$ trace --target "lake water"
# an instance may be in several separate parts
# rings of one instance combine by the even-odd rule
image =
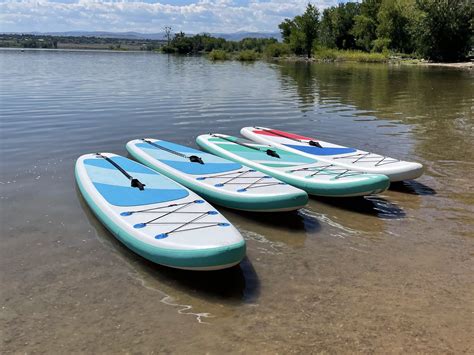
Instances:
[[[177,57],[148,53],[1,50],[0,55],[1,174],[0,323],[1,352],[109,352],[250,353],[327,352],[420,352],[459,353],[473,350],[474,162],[473,71],[393,65],[211,62],[201,57]],[[424,164],[427,172],[418,180],[395,184],[381,195],[351,199],[311,199],[306,208],[294,213],[264,215],[220,209],[239,229],[248,242],[248,258],[233,269],[209,273],[181,271],[153,265],[122,246],[96,220],[78,193],[73,174],[74,161],[80,154],[103,151],[126,155],[125,143],[133,138],[154,137],[194,146],[197,134],[212,132],[238,135],[240,128],[249,124],[273,127]]]

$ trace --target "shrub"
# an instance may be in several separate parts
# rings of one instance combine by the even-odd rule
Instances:
[[[389,55],[388,51],[384,51],[381,53],[369,53],[361,51],[355,50],[342,50],[323,48],[318,48],[314,53],[316,58],[321,60],[328,61],[344,61],[367,62],[385,62],[389,60]]]
[[[290,54],[290,49],[288,45],[283,43],[274,43],[265,47],[264,52],[264,56],[267,58],[273,58],[285,56]]]
[[[208,57],[209,59],[214,61],[219,60],[228,60],[229,58],[228,53],[222,50],[218,50],[214,49],[210,52],[209,51]]]
[[[237,60],[242,61],[254,61],[258,59],[258,53],[253,50],[244,50],[240,52],[239,52],[237,56]]]
[[[315,52],[315,57],[318,59],[328,61],[333,61],[337,60],[337,52],[339,52],[335,49],[325,48],[317,48],[317,49]]]
[[[170,46],[165,45],[161,47],[161,51],[164,53],[175,53],[175,48],[171,46]]]
[[[373,41],[373,51],[378,52],[382,52],[388,50],[391,41],[387,38],[379,38]]]

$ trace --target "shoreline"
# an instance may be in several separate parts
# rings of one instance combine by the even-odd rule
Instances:
[[[285,62],[289,63],[294,62],[319,63],[355,63],[378,64],[391,64],[414,65],[433,67],[440,67],[458,69],[470,70],[474,69],[474,60],[462,62],[433,62],[417,59],[388,58],[384,61],[371,61],[344,59],[327,59],[311,57],[311,58],[296,56],[287,56],[287,57],[259,58],[254,61],[260,61]],[[100,52],[123,53],[148,53],[169,54],[156,51],[120,49],[109,49],[77,48],[31,48],[9,47],[0,47],[0,51],[4,50],[9,51],[19,51],[23,52],[30,51],[58,51],[62,52],[66,51],[71,52]],[[201,55],[206,56],[206,54],[202,54]]]
[[[422,59],[405,58],[407,59],[396,57],[388,57],[385,61],[355,60],[341,58],[333,59],[328,59],[313,57],[309,58],[305,57],[291,56],[286,57],[279,57],[271,58],[270,60],[278,62],[296,62],[319,63],[356,63],[379,64],[392,64],[415,65],[437,67],[441,67],[472,70],[474,67],[474,60],[461,62],[432,62]]]

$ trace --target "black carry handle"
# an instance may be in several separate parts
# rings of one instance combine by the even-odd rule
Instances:
[[[186,159],[187,159],[191,160],[189,161],[195,163],[204,164],[204,163],[201,157],[195,155],[189,156],[188,156],[184,154],[173,150],[162,146],[158,144],[155,143],[157,142],[152,142],[146,139],[141,140],[157,148]]]
[[[190,156],[189,155],[189,160],[192,162],[201,164],[205,164],[204,163],[201,158],[201,157],[194,155]]]
[[[323,148],[319,143],[312,140],[311,139],[308,143],[309,145],[314,146],[319,148]]]
[[[266,154],[273,157],[280,158],[280,157],[276,151],[269,149],[267,149],[266,152]]]
[[[268,155],[277,158],[281,158],[275,150],[268,149],[264,151],[256,147],[251,146],[241,142],[231,140],[226,137],[223,137],[219,135],[212,134],[212,136],[223,139],[232,143],[233,143],[246,147],[250,149],[256,150],[261,152],[265,152]]]
[[[102,158],[104,159],[111,164],[118,170],[128,179],[131,181],[131,187],[137,188],[141,191],[143,191],[146,185],[140,182],[138,179],[134,178],[126,171],[119,165],[111,159],[105,156],[100,153],[96,153],[97,156]]]
[[[140,189],[138,190],[144,190],[144,188],[145,184],[141,183],[138,179],[134,178],[132,178],[131,181],[131,185],[132,187],[136,187]]]
[[[268,132],[274,135],[279,136],[284,138],[302,143],[306,143],[302,140],[294,138],[278,133],[273,130],[271,130],[259,127],[254,127],[254,128]],[[309,145],[314,146],[319,148],[323,148],[318,142],[311,140],[307,142]]]

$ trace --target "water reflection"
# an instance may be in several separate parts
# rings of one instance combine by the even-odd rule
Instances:
[[[260,287],[259,279],[250,261],[246,258],[238,265],[228,269],[206,272],[176,269],[156,264],[136,254],[120,242],[100,223],[87,205],[76,185],[76,193],[77,197],[80,201],[81,206],[91,226],[95,229],[97,236],[103,245],[107,245],[112,253],[118,253],[123,260],[130,265],[145,278],[151,278],[160,283],[160,287],[164,285],[171,288],[176,291],[179,290],[207,301],[220,301],[225,300],[228,302],[252,302],[258,298]]]
[[[319,100],[318,77],[315,75],[317,67],[306,63],[293,62],[295,63],[288,63],[277,66],[280,71],[280,80],[282,87],[286,90],[292,91],[295,87],[301,105],[300,109],[304,112],[312,109],[313,105]]]
[[[393,191],[405,193],[415,195],[436,195],[436,191],[432,188],[420,182],[413,180],[409,180],[407,181],[403,181],[399,182],[391,183],[390,190]]]
[[[371,216],[375,216],[384,219],[397,219],[404,218],[406,215],[402,208],[391,202],[385,198],[375,195],[371,196],[342,198],[334,199],[336,198],[314,197],[314,200],[320,203],[348,211]]]
[[[474,159],[474,122],[472,114],[472,107],[474,95],[473,72],[464,70],[445,70],[433,68],[387,65],[347,63],[337,65],[317,63],[291,63],[277,66],[280,76],[280,83],[285,90],[295,90],[302,102],[315,105],[316,113],[331,117],[333,113],[366,120],[382,119],[389,120],[397,125],[404,124],[409,125],[408,129],[417,135],[415,147],[417,156],[432,161],[443,157],[453,159],[458,156],[467,162]],[[399,130],[400,142],[403,146],[407,137]],[[390,147],[389,150],[397,153],[397,147]]]
[[[270,253],[276,248],[279,250],[284,246],[295,248],[304,246],[307,235],[317,233],[321,231],[321,225],[317,218],[297,211],[274,213],[256,213],[241,211],[230,210],[218,207],[232,223],[242,230],[248,231],[250,239],[256,240],[267,245]]]

